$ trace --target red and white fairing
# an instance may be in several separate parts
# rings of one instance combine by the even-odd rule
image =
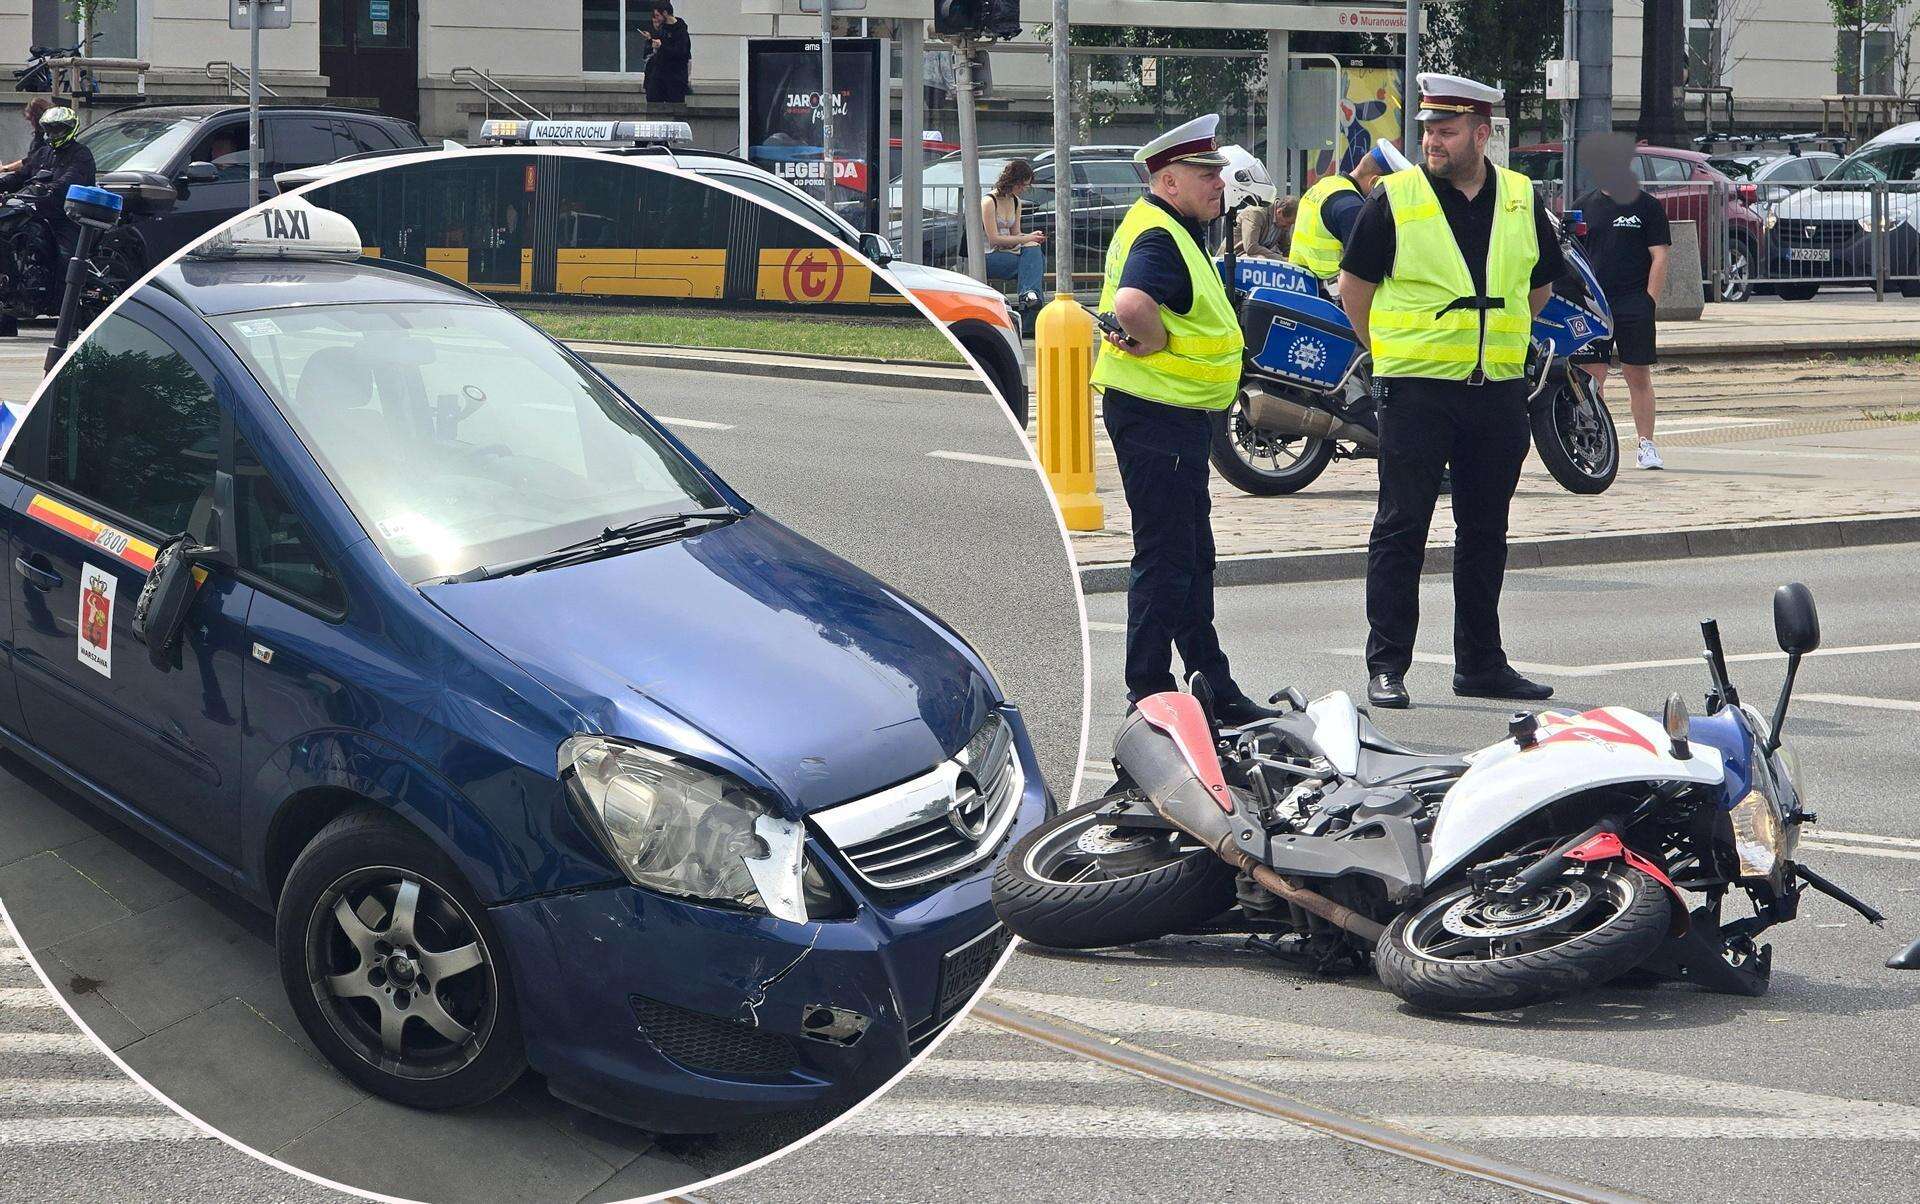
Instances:
[[[1542,712],[1535,741],[1524,749],[1511,738],[1468,755],[1469,768],[1444,797],[1434,828],[1426,879],[1429,886],[1472,858],[1503,831],[1560,798],[1598,787],[1637,782],[1675,781],[1711,785],[1723,782],[1725,770],[1719,750],[1695,742],[1686,761],[1673,756],[1670,739],[1661,723],[1624,707],[1604,707],[1582,713]]]

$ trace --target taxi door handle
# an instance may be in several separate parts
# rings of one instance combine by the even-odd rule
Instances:
[[[64,580],[60,575],[49,567],[42,567],[33,563],[26,558],[16,558],[14,566],[21,577],[32,587],[45,592],[50,592],[60,586]]]

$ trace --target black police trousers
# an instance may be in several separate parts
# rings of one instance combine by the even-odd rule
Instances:
[[[1210,522],[1209,463],[1210,426],[1205,412],[1145,400],[1111,388],[1103,395],[1104,424],[1114,447],[1131,519],[1134,547],[1128,592],[1125,678],[1130,701],[1177,688],[1170,667],[1175,646],[1188,673],[1201,673],[1221,701],[1240,697],[1213,625],[1215,548]]]
[[[1370,629],[1366,652],[1369,674],[1405,674],[1411,663],[1419,615],[1419,587],[1431,520],[1445,469],[1452,468],[1451,500],[1456,530],[1453,570],[1455,672],[1469,676],[1493,672],[1506,666],[1497,614],[1506,563],[1509,510],[1530,441],[1524,382],[1517,380],[1471,385],[1466,382],[1399,378],[1375,381],[1380,427],[1378,506],[1369,544],[1365,605]]]

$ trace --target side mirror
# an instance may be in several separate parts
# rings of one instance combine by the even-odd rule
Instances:
[[[1804,584],[1796,582],[1780,586],[1773,595],[1773,612],[1778,644],[1783,651],[1796,656],[1814,651],[1820,644],[1819,623],[1811,591]]]
[[[196,161],[188,164],[176,178],[179,183],[187,184],[216,182],[219,178],[219,168],[210,162]]]
[[[859,237],[859,251],[877,264],[885,265],[897,258],[894,248],[886,238],[876,233],[862,233]]]
[[[194,553],[201,551],[186,533],[173,538],[159,548],[146,582],[136,602],[131,627],[134,637],[147,646],[149,659],[156,669],[164,671],[171,666],[172,654],[184,629],[197,587],[194,571],[196,560]]]

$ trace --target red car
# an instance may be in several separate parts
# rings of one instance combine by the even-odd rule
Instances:
[[[1635,173],[1645,189],[1659,200],[1670,221],[1695,221],[1698,225],[1703,273],[1712,270],[1708,223],[1709,207],[1716,195],[1725,197],[1724,212],[1729,241],[1727,261],[1719,270],[1722,300],[1743,301],[1752,295],[1752,274],[1763,246],[1765,224],[1749,205],[1757,196],[1756,185],[1735,182],[1710,164],[1707,155],[1688,150],[1641,145],[1636,148]],[[1509,167],[1553,188],[1548,201],[1557,212],[1566,207],[1562,195],[1562,143],[1550,142],[1514,149],[1509,153]]]

